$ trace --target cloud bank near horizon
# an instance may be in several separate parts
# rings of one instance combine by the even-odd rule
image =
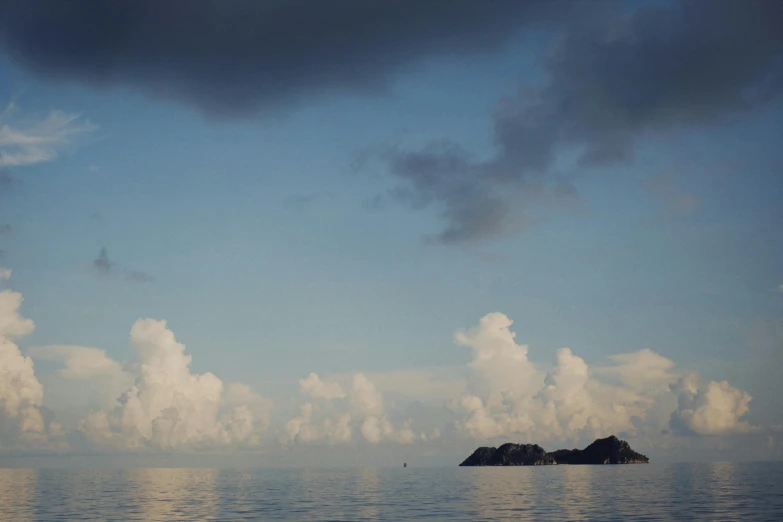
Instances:
[[[706,381],[696,374],[679,372],[672,361],[648,349],[612,356],[611,365],[591,367],[569,348],[559,348],[553,368],[545,373],[528,359],[528,346],[517,344],[510,328],[513,322],[502,313],[492,313],[483,317],[474,329],[456,332],[455,343],[473,349],[473,359],[469,364],[468,392],[455,399],[449,406],[459,417],[457,429],[478,440],[524,435],[529,440],[590,440],[614,433],[631,437],[657,435],[663,430],[671,430],[679,434],[704,435],[722,435],[757,432],[761,429],[741,420],[749,410],[750,395],[724,382]]]
[[[455,332],[454,343],[471,350],[472,358],[464,369],[467,379],[456,388],[465,390],[439,406],[446,420],[439,423],[428,415],[409,416],[405,405],[389,401],[367,376],[360,372],[340,378],[323,379],[313,371],[299,381],[299,395],[289,401],[296,411],[284,411],[281,423],[272,423],[273,408],[285,405],[256,394],[244,383],[226,383],[210,372],[195,374],[190,369],[191,357],[163,320],[138,319],[130,330],[130,343],[136,358],[124,363],[112,360],[102,349],[65,345],[32,347],[25,357],[12,340],[32,333],[34,322],[19,315],[22,295],[7,289],[0,291],[0,450],[85,451],[217,451],[261,449],[275,443],[284,447],[323,445],[439,444],[455,440],[490,441],[510,438],[543,442],[576,443],[614,433],[627,438],[693,437],[772,433],[773,429],[752,425],[744,419],[749,410],[750,395],[726,382],[709,381],[694,373],[678,371],[674,362],[648,349],[616,355],[605,365],[590,365],[568,348],[558,350],[554,364],[547,371],[529,359],[529,346],[517,343],[511,320],[502,313],[487,314],[473,328]],[[66,431],[43,404],[44,388],[36,376],[32,358],[62,366],[55,371],[59,378],[88,385],[103,392],[105,407],[86,411],[74,430]]]

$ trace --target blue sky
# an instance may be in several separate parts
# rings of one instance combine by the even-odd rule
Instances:
[[[17,341],[21,355],[34,348],[59,345],[96,347],[114,361],[134,361],[127,334],[138,317],[164,319],[192,357],[192,374],[212,372],[224,382],[241,382],[274,403],[281,427],[300,380],[313,371],[323,378],[437,368],[469,373],[471,352],[453,342],[454,331],[473,327],[485,313],[501,312],[513,320],[517,343],[530,345],[529,356],[546,374],[560,347],[569,347],[590,365],[604,365],[612,355],[650,349],[675,363],[678,373],[697,372],[705,382],[725,380],[753,397],[745,421],[771,439],[782,420],[775,392],[783,391],[762,368],[780,368],[781,339],[772,326],[783,317],[782,179],[780,96],[714,123],[656,126],[633,132],[633,157],[602,165],[580,165],[578,144],[558,147],[551,170],[569,179],[576,196],[561,202],[542,203],[526,189],[509,188],[502,196],[513,212],[534,201],[535,223],[474,241],[438,245],[425,240],[444,229],[443,200],[416,209],[388,194],[405,180],[389,174],[382,158],[357,165],[357,159],[392,146],[415,151],[438,139],[457,143],[477,159],[496,155],[492,120],[502,98],[516,95],[520,85],[546,85],[548,75],[541,62],[559,29],[518,32],[488,53],[420,57],[388,75],[384,92],[327,91],[265,113],[215,118],[184,97],[158,97],[131,81],[97,87],[77,76],[53,80],[29,59],[10,52],[0,64],[0,100],[14,107],[2,123],[18,130],[56,111],[81,115],[76,124],[91,123],[58,148],[56,159],[7,168],[14,185],[0,194],[0,222],[11,226],[0,238],[4,265],[13,270],[8,286],[25,297],[19,313],[36,321],[35,331]],[[57,375],[65,360],[31,354],[44,389],[43,406],[70,408],[60,420],[72,431],[89,407],[100,407],[101,387],[83,404],[84,397],[70,399],[65,377]],[[103,274],[93,264],[104,246],[112,267]],[[405,408],[400,398],[385,413],[392,418]]]

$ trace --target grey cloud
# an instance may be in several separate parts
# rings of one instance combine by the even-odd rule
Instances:
[[[645,182],[645,188],[653,195],[660,199],[666,207],[668,211],[676,213],[688,213],[694,211],[699,207],[700,201],[698,197],[683,190],[677,182],[676,174],[670,173],[660,175],[649,178]]]
[[[582,158],[588,164],[631,156],[634,140],[642,131],[721,122],[736,113],[754,109],[781,93],[783,75],[780,58],[783,51],[783,4],[773,0],[746,2],[726,0],[685,1],[677,8],[642,8],[626,24],[572,31],[556,45],[544,65],[550,80],[548,85],[540,94],[540,102],[520,114],[534,120],[555,138],[548,141],[551,146],[569,142],[587,146]],[[506,137],[512,143],[519,143],[513,132]],[[619,38],[613,38],[611,33],[620,30]]]
[[[227,118],[269,114],[318,97],[340,92],[375,93],[387,89],[392,75],[418,60],[434,56],[498,50],[516,32],[542,24],[559,33],[540,65],[547,82],[542,86],[523,86],[517,94],[500,103],[492,119],[496,154],[490,159],[474,159],[459,145],[439,144],[416,151],[392,150],[382,158],[399,185],[389,195],[416,208],[437,206],[446,226],[433,240],[446,243],[477,241],[511,232],[538,220],[537,212],[575,200],[572,179],[553,168],[554,158],[564,150],[580,153],[580,171],[633,158],[636,141],[645,134],[732,121],[778,98],[782,89],[783,1],[693,0],[667,3],[577,2],[444,0],[345,0],[325,2],[286,0],[217,2],[189,0],[119,2],[46,0],[0,0],[0,52],[14,63],[43,78],[81,83],[100,88],[127,87],[156,98],[188,104],[213,117]]]
[[[448,143],[432,144],[420,152],[403,153],[393,150],[389,157],[391,171],[401,178],[408,182],[408,186],[401,186],[392,191],[393,196],[408,203],[415,209],[424,207],[435,201],[444,202],[443,216],[448,224],[446,229],[436,238],[445,243],[450,243],[479,238],[491,231],[499,232],[508,213],[508,209],[504,200],[490,193],[481,181],[481,167],[473,163],[458,146]]]
[[[486,239],[508,231],[510,206],[529,221],[536,209],[575,195],[570,180],[553,167],[555,155],[566,150],[579,153],[578,171],[632,159],[636,142],[645,134],[731,122],[733,118],[746,115],[781,97],[783,82],[783,1],[738,2],[717,0],[693,1],[664,6],[645,6],[628,16],[619,11],[602,17],[591,16],[578,23],[571,23],[556,39],[541,64],[548,81],[541,87],[523,86],[517,96],[501,101],[492,120],[496,154],[488,160],[476,161],[458,144],[429,146],[417,151],[393,149],[379,155],[392,177],[401,183],[392,193],[417,209],[434,203],[441,210],[446,226],[437,239],[445,244]]]
[[[101,276],[107,276],[117,273],[118,269],[123,276],[125,280],[137,283],[147,283],[155,281],[155,278],[146,272],[119,267],[116,262],[112,261],[109,257],[108,252],[106,247],[102,247],[97,257],[93,262],[93,268],[96,273]]]
[[[377,153],[376,159],[386,164],[389,174],[401,183],[389,191],[386,198],[376,198],[371,204],[376,207],[385,199],[392,198],[418,210],[434,205],[441,209],[441,216],[446,223],[445,228],[437,234],[425,237],[426,242],[449,244],[477,242],[510,233],[533,224],[540,219],[532,210],[535,206],[570,206],[578,199],[574,188],[566,177],[555,173],[546,178],[541,175],[524,175],[510,169],[517,169],[509,158],[499,156],[489,161],[475,161],[460,145],[442,142],[429,144],[418,151],[407,151],[393,147],[382,153]]]
[[[228,2],[197,0],[150,0],[124,1],[0,0],[0,44],[12,61],[43,77],[84,83],[99,87],[128,86],[155,97],[183,101],[214,117],[248,116],[317,95],[339,91],[366,93],[385,90],[390,75],[415,60],[435,55],[490,51],[499,48],[520,26],[561,19],[575,11],[587,9],[577,2],[496,0],[487,3],[473,0],[337,0],[326,2],[303,0],[239,0]]]
[[[126,279],[130,281],[140,283],[145,283],[152,282],[156,279],[148,274],[144,272],[140,271],[129,271],[126,275]]]
[[[310,206],[321,200],[328,199],[333,199],[336,197],[334,193],[326,191],[324,192],[319,192],[302,195],[293,195],[285,199],[283,203],[285,206],[297,212],[302,212],[309,206]]]
[[[11,175],[10,169],[6,168],[0,168],[0,193],[6,192],[18,186],[21,182],[16,178]]]
[[[97,257],[93,261],[93,267],[96,272],[101,275],[108,275],[112,270],[114,264],[109,258],[108,253],[106,247],[102,247]]]
[[[13,189],[21,183],[20,181],[12,176],[10,170],[6,168],[0,168],[0,196]],[[0,237],[10,235],[12,232],[12,225],[8,223],[0,223]],[[4,258],[6,253],[6,249],[0,249],[0,259]]]

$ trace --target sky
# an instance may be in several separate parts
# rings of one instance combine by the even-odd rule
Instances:
[[[783,34],[783,4],[775,1],[517,2],[464,0],[288,2],[81,2],[1,0],[0,5],[0,380],[0,465],[100,465],[456,465],[477,446],[532,441],[550,449],[578,447],[613,433],[655,460],[767,460],[783,458],[783,204]]]

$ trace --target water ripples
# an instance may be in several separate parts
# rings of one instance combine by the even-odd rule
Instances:
[[[376,469],[289,469],[227,470],[203,469],[45,470],[0,469],[0,521],[70,520],[472,520],[783,520],[783,463],[765,463],[740,463],[610,466],[563,466],[508,468]]]

